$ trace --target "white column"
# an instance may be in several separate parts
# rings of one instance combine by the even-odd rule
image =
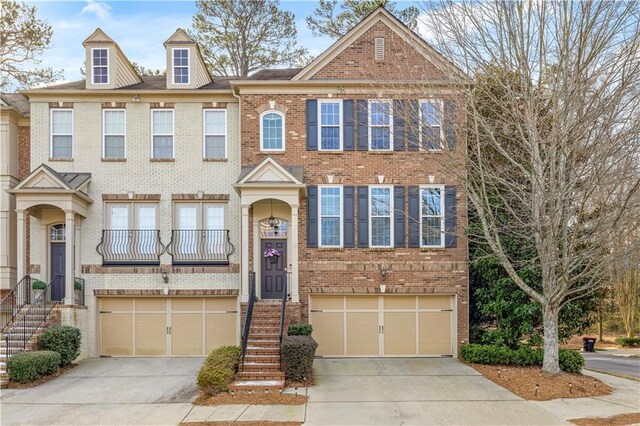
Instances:
[[[74,258],[74,246],[73,242],[74,238],[75,220],[75,215],[73,211],[65,211],[65,305],[74,305],[73,289],[74,291],[74,269],[75,265]]]
[[[292,206],[291,207],[291,224],[289,232],[289,237],[291,241],[291,248],[290,263],[291,267],[290,274],[290,286],[289,291],[291,294],[291,298],[292,302],[297,303],[299,302],[298,280],[298,205]]]
[[[26,214],[24,210],[16,210],[17,216],[17,237],[16,241],[17,245],[17,281],[20,281],[26,274],[27,267],[26,262],[26,227],[25,223],[26,219]]]
[[[241,302],[248,302],[249,276],[249,206],[242,206],[241,233]]]
[[[79,277],[81,273],[81,261],[80,256],[81,250],[80,252],[81,246],[81,225],[80,221],[75,223],[75,233],[74,242],[75,250],[74,265],[75,263],[74,274],[75,276]]]

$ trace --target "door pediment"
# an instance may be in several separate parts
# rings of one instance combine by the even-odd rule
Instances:
[[[302,168],[297,166],[287,167],[281,165],[270,157],[267,158],[257,166],[244,168],[239,179],[238,184],[259,184],[270,183],[283,184],[302,185]]]

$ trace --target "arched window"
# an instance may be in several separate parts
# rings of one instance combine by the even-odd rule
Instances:
[[[266,151],[284,151],[284,129],[285,125],[284,116],[281,112],[275,111],[268,111],[261,114],[260,124],[261,142],[261,150]]]

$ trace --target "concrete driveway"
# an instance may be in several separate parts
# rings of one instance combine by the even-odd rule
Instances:
[[[15,390],[2,390],[0,396],[2,425],[31,424],[49,425],[60,424],[68,425],[85,424],[132,424],[177,425],[192,408],[191,402],[197,395],[195,378],[204,358],[103,358],[85,361],[61,377],[34,388]]]

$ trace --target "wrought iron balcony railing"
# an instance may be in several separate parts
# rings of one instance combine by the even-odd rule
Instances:
[[[221,230],[172,230],[172,239],[167,247],[167,251],[172,257],[172,264],[177,265],[224,265],[229,263],[229,256],[234,253],[235,249],[230,240],[229,234],[229,230],[219,229]]]
[[[160,261],[160,255],[165,252],[166,247],[160,242],[160,230],[102,230],[102,238],[95,250],[103,257],[103,265],[159,265]]]

